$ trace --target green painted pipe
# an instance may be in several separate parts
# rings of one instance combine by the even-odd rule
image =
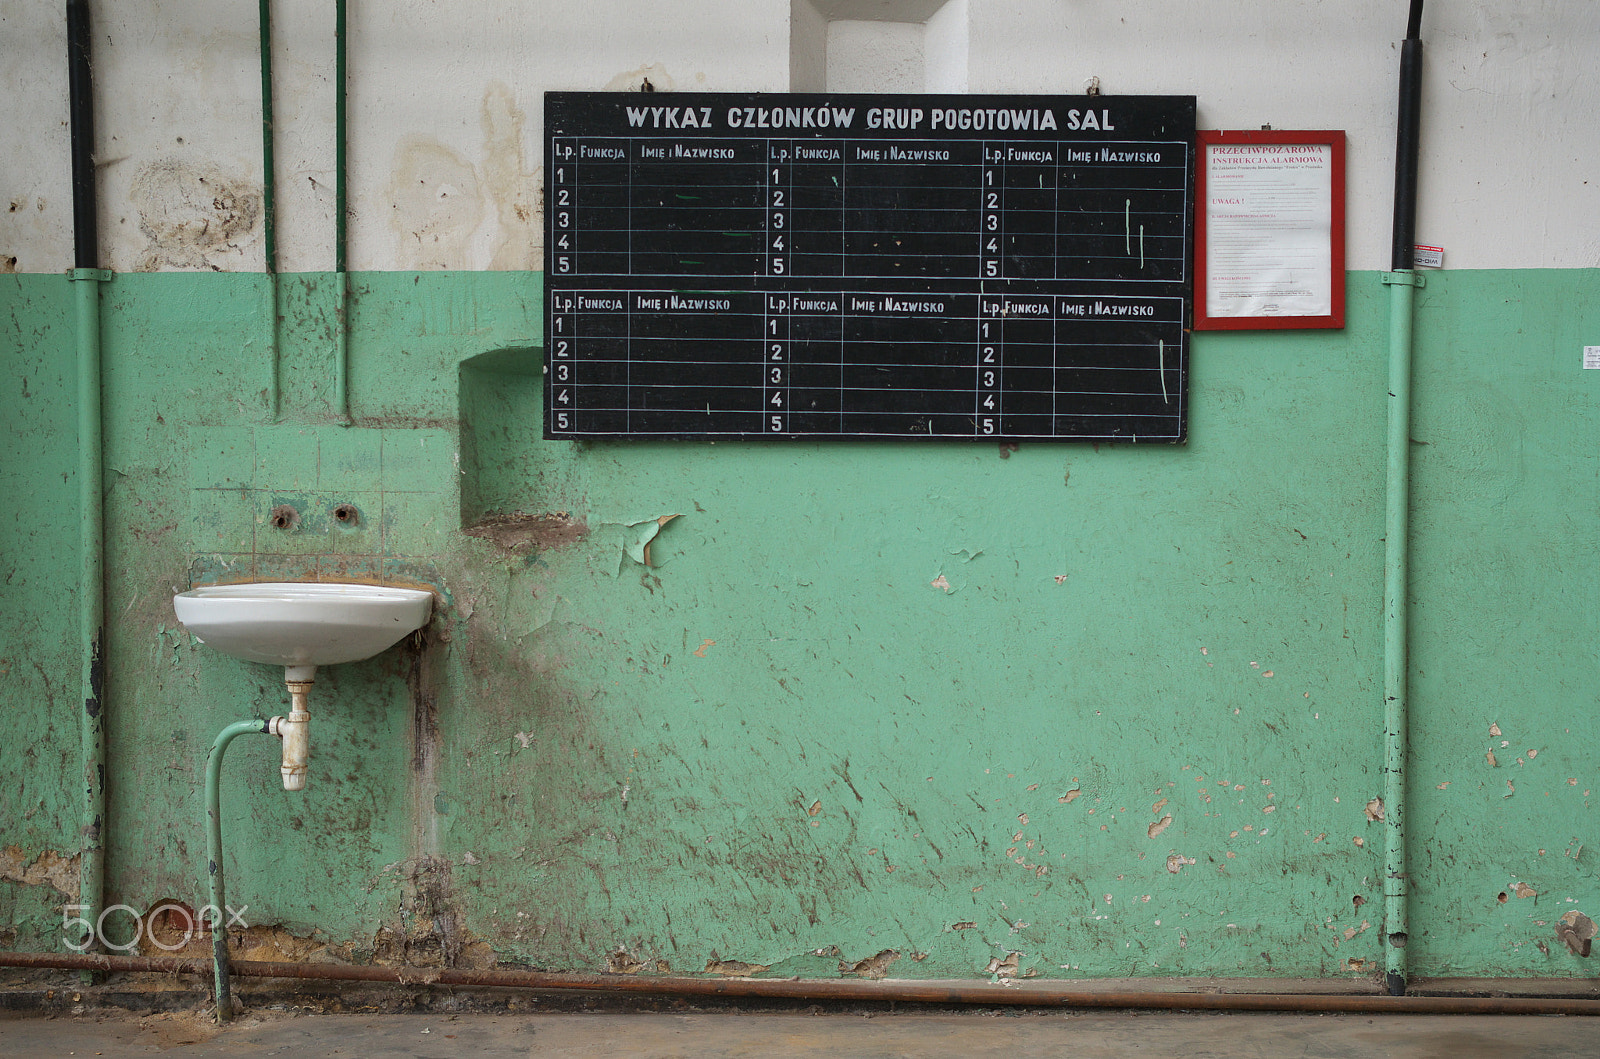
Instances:
[[[1406,807],[1406,761],[1408,741],[1407,685],[1409,654],[1407,615],[1408,591],[1410,414],[1415,291],[1425,280],[1413,269],[1421,106],[1422,43],[1420,37],[1423,0],[1410,0],[1407,33],[1401,51],[1396,143],[1396,174],[1390,272],[1381,277],[1390,288],[1390,310],[1385,571],[1385,757],[1384,762],[1385,880],[1385,988],[1391,996],[1403,996],[1407,988],[1407,856],[1404,823]]]
[[[208,755],[205,783],[205,796],[207,827],[209,898],[212,924],[213,962],[217,1021],[221,1023],[229,1022],[232,1016],[227,939],[227,914],[221,829],[220,784],[221,769],[227,747],[236,736],[252,733],[269,734],[270,721],[252,720],[230,724],[219,733]]]
[[[69,135],[73,212],[73,268],[68,274],[75,291],[75,324],[77,349],[78,467],[80,551],[79,598],[79,639],[81,654],[80,750],[84,798],[80,824],[79,901],[89,926],[84,948],[98,946],[97,928],[104,901],[105,768],[104,695],[105,676],[104,527],[101,323],[100,285],[112,276],[98,267],[98,212],[93,101],[92,22],[87,0],[68,0],[65,11],[67,36]]]
[[[269,422],[278,422],[281,416],[280,345],[278,330],[278,284],[276,268],[276,213],[270,0],[259,0],[259,33],[261,88],[263,179],[263,224],[264,270],[266,279],[268,306],[267,340],[268,344],[268,371],[267,386]]]
[[[82,709],[80,732],[84,800],[82,808],[79,901],[83,917],[89,924],[98,924],[104,897],[105,771],[104,660],[104,523],[100,284],[110,279],[111,273],[93,268],[75,268],[69,273],[75,289],[78,396],[78,474],[80,513],[79,633],[83,651],[81,675]],[[86,943],[93,947],[98,941],[92,927]]]
[[[335,340],[335,386],[334,403],[337,423],[346,426],[352,425],[349,385],[349,286],[347,273],[341,271],[336,274],[337,298]]]
[[[1381,277],[1390,290],[1385,581],[1384,803],[1385,843],[1384,889],[1385,903],[1384,947],[1387,988],[1391,995],[1403,995],[1406,989],[1407,893],[1408,889],[1405,827],[1406,794],[1408,637],[1407,620],[1411,385],[1415,289],[1423,284],[1423,276],[1411,270],[1396,270]]]

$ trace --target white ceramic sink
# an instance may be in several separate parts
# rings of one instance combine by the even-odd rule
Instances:
[[[384,651],[428,622],[433,594],[420,590],[358,584],[324,583],[248,583],[192,589],[173,597],[177,618],[196,638],[215,649],[245,660],[288,667],[331,665],[362,660]]]

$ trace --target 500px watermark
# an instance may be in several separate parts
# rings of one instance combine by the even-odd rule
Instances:
[[[220,910],[214,905],[207,905],[194,912],[184,905],[174,902],[167,902],[155,907],[145,916],[126,904],[113,904],[102,910],[94,922],[71,914],[89,909],[88,904],[68,904],[63,907],[63,927],[66,946],[76,952],[86,952],[97,943],[107,949],[128,953],[137,947],[142,937],[148,936],[150,943],[164,951],[173,952],[181,950],[197,935],[208,932],[226,916],[225,929],[250,926],[242,917],[249,907]],[[154,925],[161,913],[181,915],[185,925],[180,940],[175,944],[168,944],[156,935]],[[133,924],[132,939],[121,943],[113,942],[105,934],[107,917],[118,911],[127,913]],[[81,937],[81,942],[73,942],[73,937]]]

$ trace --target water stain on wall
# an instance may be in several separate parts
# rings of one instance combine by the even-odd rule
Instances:
[[[643,82],[648,79],[654,91],[672,91],[678,88],[678,82],[668,72],[663,63],[645,64],[635,69],[621,72],[607,82],[603,87],[603,91],[639,91]]]
[[[134,179],[129,196],[139,216],[139,227],[149,241],[135,267],[135,271],[237,269],[242,263],[242,246],[255,238],[262,213],[262,191],[259,184],[230,177],[215,167],[166,158],[145,165]]]
[[[532,270],[542,267],[542,227],[538,217],[540,175],[524,168],[524,135],[525,113],[517,105],[511,89],[501,81],[489,84],[481,106],[481,124],[485,139],[483,171],[483,186],[496,210],[499,231],[489,268],[496,270]]]
[[[396,150],[389,193],[390,208],[389,223],[398,236],[398,258],[404,270],[437,270],[465,267],[471,237],[483,220],[485,211],[476,171],[471,163],[443,144],[424,136],[414,135],[402,139]]]

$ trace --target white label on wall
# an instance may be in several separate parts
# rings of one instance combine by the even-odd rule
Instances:
[[[1442,247],[1415,245],[1413,249],[1414,267],[1442,268],[1444,251]]]
[[[1600,369],[1600,346],[1585,346],[1583,352],[1583,367],[1586,369]]]

